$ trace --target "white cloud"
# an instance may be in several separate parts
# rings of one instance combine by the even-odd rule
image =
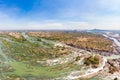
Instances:
[[[50,29],[64,29],[64,27],[62,23],[54,22],[49,22],[51,23],[47,22],[40,22],[42,23],[38,22],[29,22],[23,26],[25,26],[24,30],[25,29],[47,29],[45,30]]]
[[[36,30],[41,29],[67,29],[65,30],[74,29],[90,29],[90,25],[86,22],[82,22],[68,21],[63,22],[55,20],[46,20],[41,22],[39,21],[35,21],[23,19],[19,18],[19,19],[14,18],[2,12],[0,12],[0,28],[1,30],[16,29],[38,29]]]
[[[100,0],[98,1],[101,7],[104,8],[111,10],[115,11],[113,10],[119,10],[120,8],[120,0]]]
[[[63,21],[65,22],[58,21],[52,20],[54,21],[49,20],[51,21],[47,20],[49,21],[41,21],[43,22],[37,21],[27,21],[23,19],[24,20],[20,20],[14,19],[4,14],[0,13],[0,29],[5,29],[3,30],[10,29],[35,29],[39,30],[40,29],[59,29],[63,30],[63,29],[67,30],[71,30],[72,28],[72,30],[77,29],[79,30],[84,29],[92,29],[96,28],[101,29],[119,29],[120,31],[120,19],[116,17],[99,17],[93,16],[89,17],[91,16],[86,16],[86,20],[88,20],[88,22],[84,21],[86,22],[74,21]]]
[[[36,21],[29,19],[26,18],[26,17],[23,19],[19,17],[18,19],[17,17],[17,19],[9,15],[7,14],[9,13],[0,12],[0,29],[4,30],[9,29],[38,29],[36,30],[41,29],[67,29],[65,30],[73,29],[71,30],[78,29],[92,29],[96,28],[101,29],[119,29],[120,31],[120,17],[116,16],[110,15],[101,16],[92,14],[93,15],[89,14],[85,14],[83,17],[81,16],[82,19],[84,19],[84,21],[66,21],[62,22],[64,21],[54,20],[47,20],[40,22],[41,21]],[[106,1],[108,0],[103,0]]]

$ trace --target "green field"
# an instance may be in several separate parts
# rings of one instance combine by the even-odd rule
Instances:
[[[59,77],[67,75],[69,72],[77,68],[78,66],[75,65],[71,63],[67,64],[69,63],[65,64],[58,65],[52,66],[48,66],[44,67],[46,66],[40,67],[42,66],[37,67],[39,66],[34,66],[20,62],[10,62],[9,65],[14,69],[13,72],[8,72],[9,77],[10,76],[14,75],[19,76],[27,76],[25,77],[30,76],[42,78],[49,78],[47,79],[52,78]]]

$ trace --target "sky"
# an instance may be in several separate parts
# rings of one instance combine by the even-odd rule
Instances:
[[[94,29],[101,29],[116,30],[120,30],[120,0],[0,0],[0,30],[29,30],[27,29],[34,30],[52,30],[56,29],[63,30],[75,30]]]

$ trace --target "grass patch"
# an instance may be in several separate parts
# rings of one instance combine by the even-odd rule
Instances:
[[[72,66],[65,64],[67,65],[61,64],[63,65],[50,66],[44,67],[38,66],[40,67],[36,66],[31,66],[31,65],[20,62],[10,62],[9,65],[15,70],[12,72],[8,72],[9,75],[24,76],[33,76],[43,78],[44,77],[49,78],[53,78],[63,76],[65,76],[67,73],[75,68],[73,64],[70,65]]]

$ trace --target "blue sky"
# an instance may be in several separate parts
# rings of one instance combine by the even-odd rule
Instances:
[[[92,29],[96,28],[101,29],[111,29],[120,30],[120,22],[120,0],[0,0],[0,29],[41,29],[80,29],[78,30],[85,29]]]

